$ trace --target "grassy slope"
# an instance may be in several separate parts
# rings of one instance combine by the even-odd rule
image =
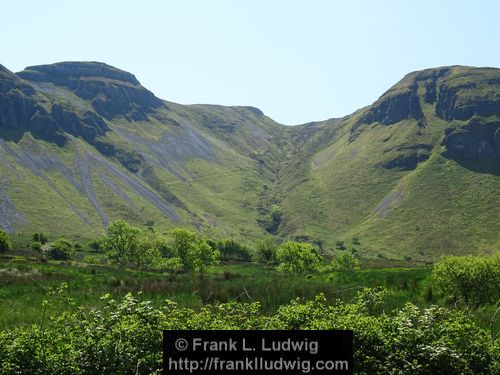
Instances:
[[[490,253],[498,250],[500,243],[498,235],[500,192],[500,174],[476,172],[487,163],[498,166],[498,161],[479,160],[470,162],[467,168],[453,160],[445,158],[442,154],[445,150],[441,144],[445,128],[464,125],[461,121],[447,122],[435,116],[435,106],[423,101],[424,88],[420,85],[419,90],[420,102],[427,124],[424,128],[419,127],[415,120],[406,120],[393,125],[362,125],[358,136],[350,140],[350,130],[363,110],[337,123],[337,132],[325,138],[330,140],[330,144],[321,146],[294,165],[302,179],[297,185],[297,178],[288,183],[289,194],[284,202],[286,219],[281,231],[285,233],[298,233],[313,239],[322,240],[332,247],[335,240],[350,242],[352,237],[359,237],[362,243],[361,249],[366,257],[378,256],[396,259],[409,255],[417,259],[435,259],[444,253],[464,254],[471,253]],[[381,164],[406,153],[404,149],[418,144],[425,144],[431,146],[430,159],[420,163],[415,170],[382,169]],[[463,83],[464,68],[459,68],[451,77],[453,85]],[[478,86],[478,96],[486,90],[482,84]],[[322,131],[332,130],[330,124]],[[402,89],[396,84],[396,90]]]
[[[498,248],[500,240],[496,228],[499,221],[499,176],[494,174],[476,172],[442,156],[443,149],[440,145],[445,127],[462,125],[459,121],[448,123],[435,116],[435,106],[421,100],[426,89],[420,84],[418,91],[427,126],[421,129],[415,120],[407,120],[391,125],[362,125],[353,139],[350,130],[369,107],[345,118],[295,127],[284,127],[252,108],[199,105],[187,106],[166,102],[168,109],[159,109],[145,122],[129,122],[119,117],[107,124],[112,130],[103,139],[121,149],[142,154],[145,161],[138,173],[130,173],[117,160],[106,158],[83,140],[74,138],[63,148],[33,138],[27,132],[19,143],[8,142],[9,147],[26,152],[36,157],[59,161],[66,168],[39,167],[40,176],[16,161],[12,154],[3,152],[0,170],[3,180],[2,188],[25,219],[25,224],[16,223],[19,234],[15,238],[17,245],[24,245],[33,231],[43,230],[54,236],[62,235],[83,240],[93,237],[103,229],[105,222],[123,218],[141,226],[151,218],[164,230],[179,225],[195,227],[215,237],[232,236],[249,242],[272,237],[257,222],[268,213],[272,205],[279,205],[283,218],[276,237],[322,241],[331,250],[337,240],[349,241],[353,236],[361,237],[361,252],[368,257],[382,256],[399,259],[406,255],[419,259],[434,258],[443,253],[488,252]],[[429,159],[413,170],[384,169],[380,165],[408,152],[403,149],[417,144],[430,144]],[[65,89],[45,84],[45,99],[75,107],[78,112],[91,109],[91,104]],[[477,77],[464,77],[465,68],[454,68],[450,85],[459,85],[468,79],[491,78],[491,71],[477,71]],[[393,87],[394,93],[404,92],[415,75],[410,75]],[[158,202],[167,205],[179,219],[173,221],[158,209]],[[480,84],[477,96],[497,95],[488,91],[488,85]],[[89,171],[90,180],[82,175],[76,156]],[[146,189],[154,195],[154,199],[147,199],[137,190]],[[83,188],[85,181],[90,182],[90,192]]]

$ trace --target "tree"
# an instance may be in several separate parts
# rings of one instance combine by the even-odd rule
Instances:
[[[208,243],[204,241],[200,241],[193,249],[194,251],[192,254],[193,262],[195,271],[199,273],[201,278],[209,266],[217,264],[219,260],[220,256],[220,252],[208,245]]]
[[[131,253],[136,253],[139,249],[139,244],[141,232],[139,228],[134,227],[122,220],[120,220],[110,224],[105,233],[99,240],[101,249],[108,254],[109,259],[117,263],[124,263],[128,262],[128,255]]]
[[[178,228],[173,231],[173,237],[172,248],[179,259],[180,259],[185,271],[190,271],[194,270],[199,272],[201,276],[209,265],[216,264],[220,256],[220,252],[217,250],[212,248],[204,239],[199,236],[196,232],[182,228]]]
[[[99,239],[92,239],[94,240],[90,240],[88,243],[89,248],[93,250],[95,252],[100,252],[102,251],[101,247],[101,243]]]
[[[331,263],[331,267],[333,271],[351,271],[359,269],[359,260],[355,257],[349,252],[343,251],[337,256],[333,259]]]
[[[151,231],[147,230],[145,231],[141,231],[138,240],[138,246],[133,248],[133,250],[126,252],[125,261],[137,268],[144,268],[149,269],[158,267],[160,265],[162,256],[160,250],[161,245],[163,244],[164,240]]]
[[[44,234],[40,232],[40,233],[35,232],[32,237],[33,242],[37,242],[43,245],[47,243],[48,243],[48,237]]]
[[[270,241],[262,241],[257,244],[257,257],[260,263],[269,264],[276,263],[277,259],[276,260],[277,245]]]
[[[0,231],[0,253],[5,253],[11,251],[12,251],[12,243],[8,235],[5,231],[1,230]]]
[[[164,242],[162,238],[153,232],[132,226],[126,222],[120,220],[110,224],[105,234],[99,238],[100,248],[108,254],[109,259],[113,262],[124,265],[130,265],[137,268],[155,268],[160,265],[161,256],[160,249]]]
[[[229,260],[250,261],[251,257],[250,253],[247,247],[239,242],[232,239],[225,240],[219,241],[212,247],[220,251],[221,258],[225,260]]]
[[[339,241],[341,240],[337,241],[336,242],[336,248],[337,250],[341,250],[342,251],[347,250],[347,248],[344,241]]]
[[[313,272],[318,269],[322,258],[317,252],[316,248],[310,244],[293,242],[289,241],[282,245],[277,250],[277,259],[280,264],[277,269],[280,272],[298,274],[306,272]]]

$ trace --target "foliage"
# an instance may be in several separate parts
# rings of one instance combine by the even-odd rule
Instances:
[[[289,241],[280,246],[277,250],[277,254],[276,254],[279,265],[277,269],[280,272],[297,274],[316,271],[319,267],[322,258],[318,254],[316,248],[310,244],[294,242]]]
[[[48,237],[44,234],[41,232],[35,232],[32,237],[33,242],[37,242],[43,245],[47,243],[48,241]]]
[[[347,250],[347,248],[344,241],[336,241],[336,249],[339,250],[343,251]]]
[[[7,233],[4,231],[0,229],[0,254],[3,253],[8,252],[12,250],[12,243]]]
[[[444,293],[454,300],[463,302],[466,306],[477,307],[500,299],[500,252],[493,256],[448,256],[444,257],[438,262],[434,266],[432,275]]]
[[[100,248],[108,254],[109,259],[113,262],[123,265],[130,265],[137,268],[154,268],[159,265],[161,258],[160,248],[164,246],[165,241],[153,232],[138,228],[131,225],[121,220],[111,223],[104,234],[99,238]]]
[[[359,269],[359,260],[355,257],[350,252],[346,251],[342,251],[331,261],[330,267],[332,271],[353,271]]]
[[[41,246],[41,252],[43,256],[49,259],[60,260],[67,260],[71,259],[75,252],[74,246],[71,242],[64,239],[60,239],[51,243],[47,243]]]
[[[261,263],[266,264],[273,264],[277,262],[276,256],[277,250],[277,245],[274,243],[270,241],[262,241],[258,243],[256,248],[258,261]]]
[[[163,268],[172,273],[178,273],[183,269],[183,265],[181,259],[177,257],[172,257],[164,260],[163,264]]]
[[[202,274],[205,272],[207,267],[217,263],[220,256],[219,251],[212,248],[200,235],[193,231],[182,228],[177,228],[172,232],[173,240],[171,244],[171,247],[176,255],[181,261],[185,271],[190,271],[194,270]]]
[[[259,223],[263,226],[266,231],[272,234],[276,234],[280,225],[282,216],[281,208],[277,205],[272,205],[270,211],[263,217],[259,219]]]
[[[279,308],[276,313],[269,315],[262,314],[260,303],[229,303],[209,305],[197,310],[182,308],[171,300],[158,307],[129,293],[119,302],[107,295],[103,297],[104,307],[90,310],[76,307],[56,291],[50,303],[55,303],[54,298],[64,301],[70,309],[64,314],[42,319],[41,323],[28,326],[20,326],[0,333],[0,373],[59,374],[144,374],[159,373],[162,365],[162,330],[179,329],[183,330],[202,329],[276,329],[281,330],[300,329],[352,329],[354,333],[355,374],[381,374],[385,373],[404,374],[496,374],[499,369],[500,347],[491,337],[489,333],[476,326],[473,320],[462,313],[434,306],[423,310],[410,303],[390,315],[369,315],[362,303],[328,305],[322,295],[311,301],[296,300]]]
[[[88,243],[89,248],[91,249],[95,252],[101,252],[102,250],[101,245],[101,241],[98,239],[93,239],[94,240],[90,240]]]
[[[235,240],[231,239],[219,241],[215,243],[215,247],[220,253],[222,260],[232,260],[245,261],[247,262],[251,260],[251,255],[248,247]]]

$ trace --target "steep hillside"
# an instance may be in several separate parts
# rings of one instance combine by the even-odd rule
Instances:
[[[409,255],[416,259],[434,258],[443,253],[489,252],[500,245],[500,70],[487,68],[447,67],[410,73],[372,104],[344,118],[290,127],[278,124],[254,107],[229,107],[206,105],[181,105],[161,100],[141,85],[133,75],[102,63],[90,62],[66,62],[57,64],[29,67],[16,75],[0,65],[0,227],[17,234],[18,243],[24,243],[34,230],[83,239],[97,235],[110,221],[122,218],[141,225],[152,219],[158,227],[193,226],[216,237],[231,236],[247,241],[265,238],[291,238],[315,242],[328,251],[340,240],[350,243],[354,236],[362,243],[354,246],[365,256],[399,258]]]
[[[369,255],[398,258],[405,254],[417,259],[433,258],[443,253],[489,252],[500,247],[500,121],[500,70],[459,67],[449,67],[427,70],[409,74],[385,93],[373,104],[340,121],[337,125],[338,130],[335,137],[319,135],[318,139],[328,139],[330,143],[314,150],[306,160],[301,160],[304,182],[296,187],[292,185],[284,203],[285,217],[290,218],[285,225],[285,230],[332,243],[337,238],[349,243],[354,236],[360,238],[362,251]],[[331,125],[325,124],[324,131],[329,132]]]

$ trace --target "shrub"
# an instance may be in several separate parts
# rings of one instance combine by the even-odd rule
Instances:
[[[100,248],[104,251],[108,253],[108,257],[112,262],[133,267],[150,269],[159,267],[161,262],[161,255],[160,250],[166,241],[154,232],[135,227],[124,221],[117,221],[110,224],[105,233],[99,240]]]
[[[47,243],[41,246],[41,252],[43,256],[49,259],[60,260],[69,260],[73,256],[75,251],[72,243],[64,239],[60,239],[52,243]]]
[[[0,229],[0,253],[4,253],[12,251],[12,243],[7,233],[4,231]]]
[[[434,265],[432,276],[437,282],[443,292],[454,300],[458,300],[471,307],[477,307],[481,305],[494,302],[500,298],[500,259],[500,252],[493,256],[448,256],[444,257]]]
[[[128,294],[117,302],[108,295],[103,297],[104,307],[76,309],[57,316],[51,316],[39,325],[21,326],[0,332],[0,372],[7,374],[13,373],[40,374],[143,374],[160,373],[162,365],[162,330],[231,329],[244,330],[267,329],[290,330],[349,329],[354,331],[354,373],[359,374],[414,374],[418,375],[437,374],[498,374],[500,353],[498,340],[493,340],[490,333],[478,327],[471,318],[463,313],[433,306],[424,310],[410,304],[389,314],[373,315],[369,314],[362,303],[338,303],[333,306],[326,304],[324,297],[319,295],[314,301],[301,301],[297,299],[281,307],[271,315],[264,314],[259,303],[246,304],[233,302],[205,306],[199,309],[182,308],[170,300],[162,306],[156,307],[149,301],[142,301],[132,295]]]

